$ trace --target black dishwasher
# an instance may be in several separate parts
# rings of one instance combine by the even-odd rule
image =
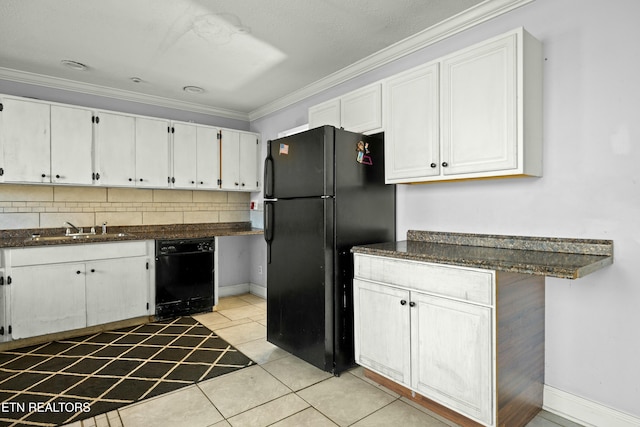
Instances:
[[[160,240],[156,241],[156,318],[164,319],[193,314],[212,310],[214,299],[214,239],[186,239]]]

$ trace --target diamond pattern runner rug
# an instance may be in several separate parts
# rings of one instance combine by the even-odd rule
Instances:
[[[191,317],[180,318],[156,322],[8,351],[0,352],[0,426],[57,426],[99,415],[140,400],[165,393],[254,364],[254,362]]]

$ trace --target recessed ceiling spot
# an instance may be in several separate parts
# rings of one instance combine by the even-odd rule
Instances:
[[[79,71],[84,71],[88,69],[88,66],[79,62],[71,60],[61,60],[61,64],[68,68]]]
[[[142,79],[138,77],[131,77],[130,80],[135,83],[141,83],[142,81]]]
[[[185,86],[184,88],[183,86],[183,91],[193,94],[199,94],[204,92],[204,89],[200,87],[196,86]]]

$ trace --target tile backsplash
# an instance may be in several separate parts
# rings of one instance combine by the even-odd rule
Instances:
[[[101,224],[106,221],[109,225],[145,225],[207,223],[250,221],[250,193],[213,191],[133,189],[22,185],[0,184],[0,229],[37,228],[55,228],[62,227],[64,222],[68,221],[79,227],[88,227]]]

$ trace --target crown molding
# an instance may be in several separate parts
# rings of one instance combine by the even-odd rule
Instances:
[[[130,91],[49,76],[5,68],[0,67],[0,79],[10,81],[35,85],[93,95],[106,97],[175,109],[217,116],[227,118],[248,121],[249,117],[247,113],[237,111],[218,108],[203,104],[188,102]]]
[[[250,112],[248,117],[251,122],[330,88],[351,79],[398,59],[479,24],[527,4],[536,0],[486,0],[479,4],[398,42],[317,81],[300,89]]]
[[[206,114],[245,121],[252,121],[277,111],[330,88],[444,39],[493,18],[536,0],[487,0],[471,8],[373,54],[317,81],[248,113],[218,108],[208,105],[177,100],[80,82],[33,73],[19,71],[0,67],[0,79],[71,91],[170,108]]]

